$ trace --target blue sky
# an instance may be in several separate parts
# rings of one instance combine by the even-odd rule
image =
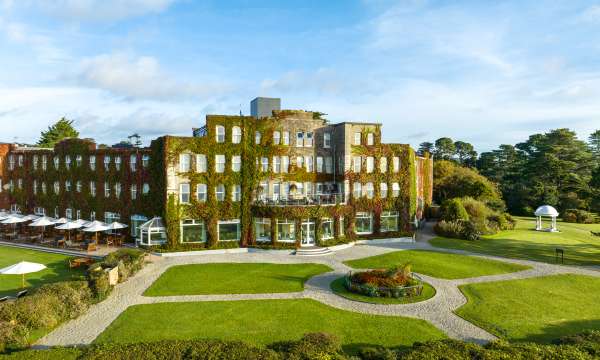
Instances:
[[[191,134],[191,128],[201,126],[207,113],[249,113],[249,101],[256,96],[281,97],[284,108],[324,111],[332,121],[375,121],[384,123],[384,141],[413,144],[446,136],[474,143],[480,151],[525,140],[530,134],[564,126],[576,130],[582,140],[600,126],[600,2],[586,1],[388,1],[382,0],[334,1],[54,0],[0,0],[0,141],[35,142],[40,131],[63,115],[74,120],[83,137],[92,137],[103,143],[114,143],[137,131],[146,141],[164,134]]]

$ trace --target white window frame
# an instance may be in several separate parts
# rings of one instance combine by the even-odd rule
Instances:
[[[196,172],[199,173],[203,173],[207,171],[207,160],[206,155],[202,154],[196,154]]]
[[[254,228],[255,238],[257,242],[271,242],[271,238],[272,228],[271,219],[269,218],[254,218]],[[270,231],[268,233],[268,237],[260,236],[259,235],[258,229],[257,225],[261,225],[263,226],[268,225],[268,227]]]
[[[398,173],[400,169],[400,158],[396,156],[394,157],[393,158],[393,171],[394,173]]]
[[[290,142],[290,138],[289,133],[290,135],[289,131],[284,131],[283,133],[282,140],[282,144],[286,146],[289,146]]]
[[[313,147],[313,133],[311,132],[306,132],[304,138],[304,147]]]
[[[373,146],[374,144],[374,134],[372,133],[367,133],[367,145],[369,146]]]
[[[215,136],[216,134],[215,141],[218,143],[224,143],[225,141],[225,127],[221,125],[216,125],[215,130]]]
[[[356,219],[369,219],[370,224],[369,228],[371,229],[368,231],[364,231],[360,232],[356,231],[357,236],[358,235],[368,235],[373,233],[373,213],[369,212],[357,212],[355,218]]]
[[[179,155],[179,171],[182,172],[189,172],[191,169],[191,154],[187,153],[184,153]]]
[[[281,133],[278,131],[274,131],[273,134],[273,145],[280,145],[281,141]]]
[[[218,241],[225,242],[231,242],[240,241],[241,237],[241,229],[240,220],[238,219],[233,219],[229,220],[219,220],[217,223],[217,235]],[[237,224],[237,234],[236,239],[231,239],[223,240],[221,239],[221,235],[220,226],[223,225],[229,225],[232,224]]]
[[[329,149],[330,147],[331,149],[331,133],[329,132],[324,132],[323,135],[323,148]]]
[[[321,240],[326,240],[333,239],[334,237],[334,224],[335,226],[334,219],[332,218],[322,218],[321,221]],[[330,236],[325,236],[324,234],[323,227],[325,223],[330,223],[331,232]]]
[[[273,172],[276,173],[280,173],[281,171],[281,160],[279,156],[273,156],[272,163]]]
[[[296,223],[295,220],[291,219],[283,218],[285,219],[277,219],[276,222],[277,229],[276,234],[277,232],[277,237],[276,241],[278,242],[287,243],[295,243],[296,241],[296,234],[298,230],[296,227]],[[279,230],[279,226],[282,225],[291,225],[291,229],[293,230],[294,239],[283,239],[285,240],[280,239],[281,232]]]
[[[290,161],[289,160],[289,156],[286,155],[281,157],[281,172],[284,173],[288,173],[289,171],[289,165]]]
[[[361,145],[361,132],[355,132],[354,135],[354,145]]]
[[[260,145],[262,140],[262,135],[260,131],[255,131],[255,143],[256,145]]]
[[[388,192],[388,188],[387,183],[380,183],[380,198],[387,198]]]
[[[352,192],[353,198],[360,198],[362,195],[362,184],[359,182],[354,182],[352,188]]]
[[[241,143],[242,137],[242,131],[240,127],[238,126],[233,126],[232,129],[232,142],[233,144],[237,144]]]
[[[184,244],[197,243],[205,243],[206,241],[206,226],[203,220],[187,219],[184,219],[180,220],[180,243]],[[201,226],[202,230],[201,231],[201,240],[199,241],[188,241],[184,242],[183,239],[183,233],[184,227],[190,227],[192,226]]]
[[[304,143],[304,132],[302,131],[297,131],[296,134],[296,147],[303,147]]]
[[[369,173],[373,173],[374,171],[374,167],[375,161],[374,157],[370,156],[366,157],[366,172]]]
[[[226,160],[225,155],[221,154],[217,154],[216,156],[215,154],[215,172],[218,173],[223,173],[225,172],[226,164]]]
[[[379,162],[379,172],[382,173],[387,173],[388,161],[387,157],[380,157]]]
[[[399,212],[397,211],[382,211],[380,217],[380,224],[383,224],[383,219],[386,218],[395,218],[396,220],[396,228],[394,229],[381,228],[380,231],[383,232],[394,232],[399,230]]]
[[[322,156],[317,156],[316,159],[316,172],[319,173],[323,173],[324,171],[323,172],[324,161]]]
[[[399,197],[400,193],[400,187],[399,183],[395,182],[393,183],[392,184],[392,197],[397,198],[395,197]]]
[[[224,185],[222,184],[217,184],[219,185],[215,186],[215,199],[220,202],[225,201],[225,195],[226,190]]]
[[[353,172],[356,173],[360,173],[362,168],[362,157],[360,156],[354,156],[353,159]]]
[[[374,196],[374,186],[372,182],[368,182],[364,184],[362,191],[363,191],[363,195],[369,199],[372,199]]]
[[[232,158],[231,170],[234,172],[240,172],[242,163],[241,156],[239,155],[233,155]]]
[[[241,185],[237,184],[233,184],[232,187],[231,199],[233,202],[237,202],[241,201]]]
[[[190,183],[180,183],[179,188],[179,200],[181,204],[189,204],[191,200],[191,187]]]
[[[207,198],[207,185],[202,183],[196,185],[196,198],[198,202],[206,202]]]

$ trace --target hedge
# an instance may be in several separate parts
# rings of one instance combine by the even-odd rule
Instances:
[[[472,343],[449,339],[415,344],[407,349],[395,349],[378,346],[361,345],[353,354],[345,353],[336,337],[322,333],[306,334],[301,340],[275,343],[264,348],[236,341],[202,340],[169,340],[147,343],[125,344],[99,344],[78,348],[55,348],[48,350],[32,350],[17,352],[4,356],[0,355],[0,360],[18,360],[22,359],[47,360],[65,359],[70,360],[117,360],[144,359],[165,360],[169,359],[212,360],[230,359],[237,360],[281,360],[285,359],[298,360],[322,359],[327,360],[353,360],[357,359],[370,360],[431,360],[435,359],[508,360],[516,359],[521,360],[537,359],[552,360],[579,360],[596,359],[600,357],[600,331],[589,331],[580,334],[568,336],[557,340],[552,344],[520,343],[511,344],[505,341],[496,341],[483,346]]]

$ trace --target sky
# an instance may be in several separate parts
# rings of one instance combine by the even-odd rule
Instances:
[[[583,139],[600,126],[600,1],[474,1],[298,0],[274,1],[114,0],[0,0],[0,142],[36,142],[43,130],[63,116],[73,120],[82,137],[95,138],[98,143],[112,144],[138,132],[147,145],[151,139],[164,135],[191,135],[191,128],[203,126],[205,114],[249,114],[249,101],[257,96],[281,97],[283,108],[323,111],[331,121],[363,121],[383,123],[383,141],[417,145],[444,136],[472,143],[481,152],[526,140],[529,135],[568,126]]]

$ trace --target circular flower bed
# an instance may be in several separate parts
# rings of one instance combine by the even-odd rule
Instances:
[[[410,265],[406,265],[386,270],[373,270],[361,272],[349,272],[345,277],[345,286],[348,291],[372,297],[381,297],[398,298],[420,296],[423,290],[423,282],[420,277],[410,271]]]

